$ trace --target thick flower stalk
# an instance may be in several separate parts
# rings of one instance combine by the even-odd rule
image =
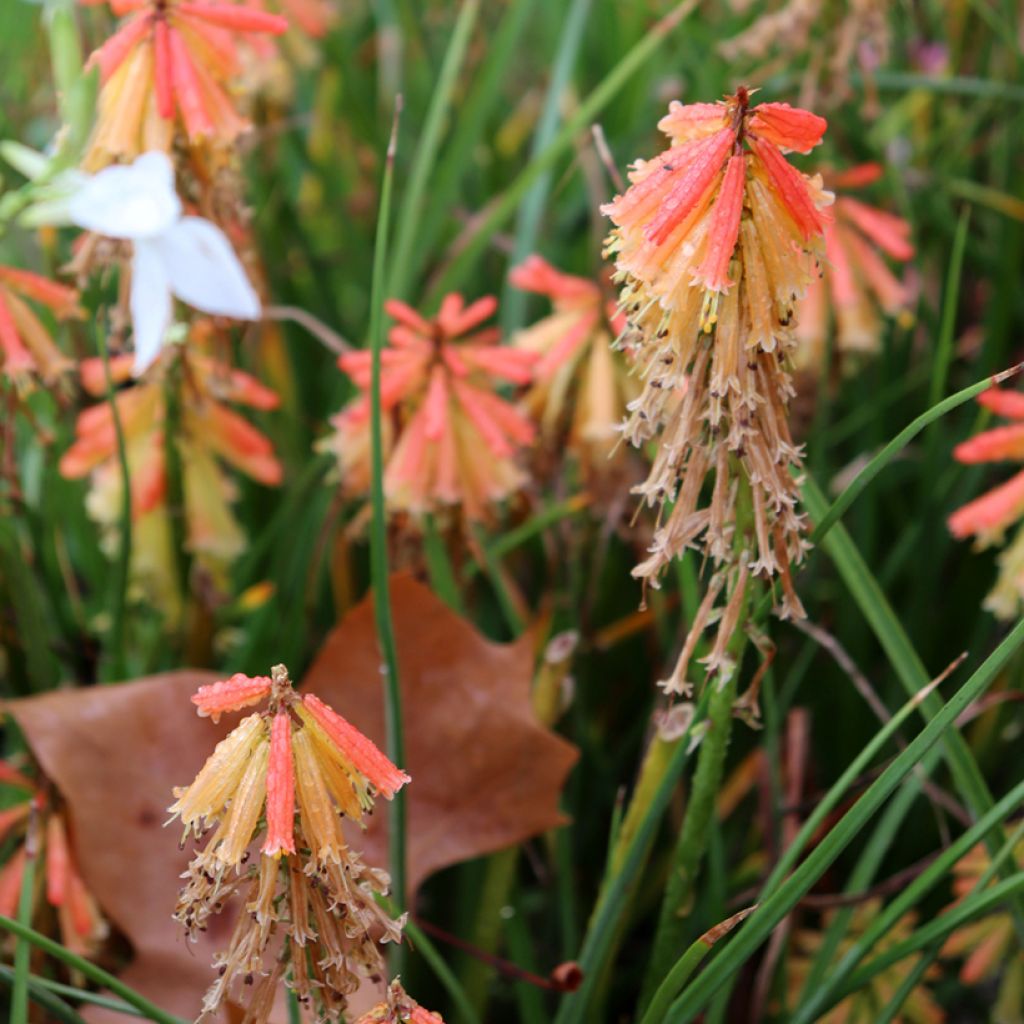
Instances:
[[[228,565],[245,549],[245,535],[230,509],[237,490],[222,468],[224,464],[266,486],[280,485],[283,473],[270,440],[226,403],[268,411],[280,404],[277,395],[247,373],[224,364],[205,351],[204,324],[193,327],[193,339],[186,348],[168,349],[140,383],[116,392],[114,402],[124,435],[130,480],[133,524],[132,579],[144,596],[161,604],[173,622],[180,602],[176,580],[174,538],[168,501],[168,441],[179,462],[184,508],[185,544],[216,590],[225,587]],[[90,516],[112,536],[120,524],[123,485],[112,406],[104,400],[78,414],[74,441],[59,461],[60,472],[68,479],[92,478],[87,506]],[[100,398],[107,394],[103,361],[96,358],[83,361],[80,371],[85,392]],[[124,355],[111,358],[111,376],[116,386],[131,379],[133,356]]]
[[[511,344],[537,356],[533,383],[523,399],[523,406],[539,426],[548,445],[565,444],[589,477],[607,475],[620,437],[619,427],[626,412],[627,403],[639,392],[624,360],[612,350],[612,342],[625,328],[625,318],[598,282],[561,272],[536,254],[511,270],[509,280],[515,287],[545,296],[552,302],[552,313],[515,335]]]
[[[0,812],[0,841],[6,844],[13,838],[14,845],[7,860],[0,869],[0,916],[16,917],[28,854],[28,838],[31,831],[36,855],[43,866],[43,899],[56,915],[57,929],[62,945],[80,956],[93,956],[108,933],[108,926],[80,873],[62,806],[51,786],[32,780],[5,762],[0,762],[0,784],[28,793],[23,798],[7,804]],[[33,913],[37,928],[46,926],[36,920],[43,915]]]
[[[495,391],[501,383],[528,384],[537,354],[496,344],[500,336],[497,328],[476,329],[496,311],[496,299],[487,296],[466,306],[460,294],[446,295],[436,317],[429,321],[405,304],[391,299],[384,307],[396,322],[389,334],[389,344],[382,354],[381,406],[385,419],[385,493],[390,509],[420,516],[450,508],[460,509],[468,520],[483,520],[494,505],[521,488],[526,479],[515,458],[534,439],[535,429],[529,418]],[[338,455],[344,491],[355,496],[368,493],[370,477],[369,437],[371,356],[368,350],[343,354],[338,363],[364,393],[352,401],[332,421],[337,433],[327,443]]]
[[[178,136],[187,146],[228,149],[249,124],[235,108],[229,88],[242,72],[236,37],[248,34],[279,35],[287,29],[287,20],[262,10],[231,3],[202,0],[109,0],[115,14],[128,16],[120,28],[91,56],[89,64],[99,69],[101,86],[96,127],[83,165],[94,171],[111,162],[130,160],[147,150],[169,150]]]
[[[633,165],[630,188],[603,208],[614,224],[607,248],[613,255],[643,391],[631,405],[624,433],[637,446],[661,433],[649,478],[634,491],[662,513],[648,557],[633,573],[652,586],[672,559],[693,547],[710,560],[715,572],[668,689],[685,693],[687,666],[703,629],[718,617],[718,638],[705,661],[708,672],[724,677],[731,671],[730,637],[742,624],[749,578],[781,581],[781,615],[804,614],[792,585],[791,568],[806,552],[805,521],[798,509],[799,448],[791,441],[786,412],[792,391],[788,362],[796,343],[793,326],[797,301],[818,273],[831,195],[822,189],[820,178],[802,175],[785,159],[784,151],[808,152],[821,141],[825,120],[780,102],[751,106],[749,93],[743,90],[716,104],[673,105],[659,125],[673,143],[659,157]],[[709,501],[704,501],[705,481],[711,482]]]
[[[33,302],[47,309],[56,317],[62,319],[82,316],[75,290],[32,272],[8,266],[0,266],[0,370],[23,391],[37,379],[48,385],[53,383],[74,365],[60,350],[32,307]]]
[[[1021,520],[1024,515],[1024,468],[1006,481],[956,510],[948,519],[948,527],[955,538],[962,539],[974,536],[979,549],[1001,543],[1008,528]],[[967,465],[1008,460],[1018,462],[1024,461],[1024,394],[993,388],[978,396],[978,403],[996,414],[1015,422],[987,430],[956,446],[953,453],[955,460]],[[1011,619],[1018,615],[1024,601],[1024,528],[1020,528],[1010,545],[998,556],[999,575],[996,584],[986,599],[985,607],[1001,619]]]
[[[175,915],[193,938],[231,895],[244,892],[246,912],[240,915],[227,950],[215,960],[221,972],[205,997],[201,1019],[211,1018],[231,998],[237,1001],[247,991],[247,1021],[260,1024],[268,1019],[279,982],[284,981],[302,1004],[313,1007],[318,1020],[342,1021],[348,998],[365,978],[380,979],[386,970],[379,943],[401,940],[402,921],[391,919],[375,898],[388,892],[388,874],[367,866],[349,846],[341,828],[345,818],[359,825],[378,794],[390,799],[409,779],[367,738],[315,695],[295,693],[284,666],[278,665],[267,678],[240,675],[201,687],[192,699],[200,715],[213,718],[261,703],[264,709],[249,714],[216,748],[192,784],[177,790],[171,812],[185,826],[185,836],[210,837],[190,865]]]
[[[834,324],[837,351],[841,354],[878,352],[881,344],[882,316],[906,314],[912,300],[912,290],[892,272],[884,257],[903,264],[914,256],[908,221],[838,191],[862,187],[877,181],[883,171],[878,164],[863,164],[838,173],[823,172],[825,183],[836,192],[833,222],[825,225],[826,270],[823,278],[812,283],[798,306],[796,332],[799,344],[796,362],[801,366],[822,366],[830,330]]]

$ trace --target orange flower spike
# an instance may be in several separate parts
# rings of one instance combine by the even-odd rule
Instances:
[[[191,699],[201,717],[210,717],[214,723],[218,722],[222,713],[234,711],[259,703],[271,694],[272,680],[268,677],[250,677],[240,673],[236,673],[228,679],[201,686]]]
[[[390,800],[402,786],[411,781],[410,776],[393,764],[369,739],[314,694],[305,694],[302,703],[317,723],[358,771],[368,779],[383,796]]]
[[[282,709],[275,715],[271,728],[271,738],[267,777],[266,839],[261,852],[266,856],[280,857],[282,853],[295,853],[294,830],[295,796],[295,775],[291,737],[291,719],[287,711]]]

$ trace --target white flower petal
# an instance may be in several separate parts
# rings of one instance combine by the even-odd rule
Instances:
[[[152,240],[140,240],[135,243],[132,270],[130,304],[133,323],[133,336],[135,349],[134,376],[140,376],[160,353],[166,332],[171,320],[171,293],[160,250]]]
[[[82,228],[115,238],[134,240],[158,235],[172,226],[181,215],[181,203],[175,191],[173,167],[165,153],[153,151],[144,154],[129,166],[110,166],[85,181],[70,199],[69,212],[72,222]]]
[[[196,217],[184,217],[153,242],[160,248],[171,289],[177,297],[197,309],[211,314],[249,320],[259,319],[262,313],[259,299],[228,239],[220,229],[207,220]]]

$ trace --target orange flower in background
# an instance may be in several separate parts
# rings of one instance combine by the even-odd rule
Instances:
[[[923,956],[919,951],[901,959],[877,974],[863,986],[844,998],[829,1011],[814,1019],[822,1024],[849,1024],[854,1021],[875,1020]],[[827,928],[839,911],[825,913],[822,930],[802,929],[793,934],[791,953],[786,957],[787,983],[790,1005],[798,1005],[797,999],[810,975],[815,958],[822,946]],[[944,1012],[927,983],[936,979],[942,973],[934,963],[925,970],[922,982],[912,989],[893,1021],[897,1024],[939,1024],[946,1019]],[[875,898],[861,903],[853,911],[848,927],[838,945],[831,953],[832,962],[838,962],[851,947],[881,910],[881,900]],[[913,934],[918,917],[912,912],[900,918],[872,947],[872,958],[877,957],[906,940]]]
[[[249,125],[236,110],[227,86],[241,71],[235,38],[238,33],[279,35],[287,29],[287,20],[256,8],[201,0],[109,0],[115,14],[130,16],[115,34],[90,56],[89,65],[99,67],[101,85],[96,129],[83,165],[93,171],[112,161],[133,159],[141,153],[156,149],[169,150],[179,126],[189,146],[203,143],[229,146]]]
[[[427,320],[401,301],[389,300],[384,307],[397,323],[389,333],[389,345],[382,353],[381,404],[385,419],[386,462],[384,484],[387,499],[392,508],[420,515],[456,505],[471,521],[485,518],[490,507],[521,487],[525,479],[515,460],[520,450],[532,442],[536,432],[530,420],[494,390],[501,381],[521,385],[529,382],[536,354],[498,345],[498,329],[475,330],[496,311],[496,299],[487,296],[467,306],[459,294],[446,295],[435,319]],[[341,355],[339,365],[365,394],[351,401],[332,421],[338,433],[327,445],[338,454],[345,491],[364,495],[370,480],[369,440],[371,353],[362,351]]]
[[[203,1014],[212,1014],[249,987],[247,1021],[266,1021],[281,977],[304,1004],[314,1003],[319,1020],[342,1020],[347,998],[365,977],[381,977],[385,968],[378,941],[400,941],[402,922],[390,919],[374,897],[388,892],[388,875],[363,864],[341,833],[343,817],[360,823],[378,793],[389,799],[410,780],[372,742],[314,694],[297,695],[283,666],[277,665],[268,677],[235,676],[200,688],[193,698],[200,714],[214,718],[265,701],[266,709],[248,715],[216,748],[190,786],[175,790],[176,802],[169,810],[185,824],[185,837],[213,835],[191,863],[175,915],[193,938],[229,896],[243,887],[248,888],[247,913],[241,914],[227,951],[216,959],[221,972],[204,999]],[[257,863],[250,862],[250,846],[262,834]]]
[[[598,282],[562,273],[536,254],[511,270],[509,280],[515,287],[549,297],[554,308],[551,314],[514,336],[512,344],[539,357],[534,369],[534,382],[524,398],[523,405],[538,423],[549,442],[556,441],[568,409],[572,409],[567,445],[588,473],[605,474],[613,464],[609,459],[621,434],[620,428],[628,403],[639,391],[623,360],[612,351],[613,340],[624,330],[625,320],[614,301],[607,298]]]
[[[1024,516],[1024,469],[1008,480],[958,509],[948,518],[948,528],[958,540],[974,535],[980,548],[1001,542],[1007,529]],[[994,388],[978,396],[978,402],[998,415],[1017,421],[985,431],[955,447],[953,454],[957,461],[969,465],[1003,460],[1024,461],[1024,394]],[[1002,619],[1015,618],[1024,600],[1024,529],[1018,531],[1013,541],[998,557],[999,573],[997,583],[986,599],[985,607]]]
[[[603,208],[614,224],[606,249],[615,256],[616,276],[643,391],[630,405],[624,433],[637,447],[661,432],[649,478],[633,491],[663,511],[648,557],[633,573],[653,586],[670,561],[692,546],[706,556],[716,572],[672,677],[663,684],[672,692],[687,692],[687,665],[705,625],[718,621],[717,639],[705,662],[708,673],[730,674],[734,665],[725,647],[744,610],[743,596],[749,576],[781,580],[781,615],[804,615],[791,581],[791,568],[807,550],[796,475],[802,458],[788,427],[788,402],[793,390],[787,365],[797,342],[793,328],[796,300],[816,277],[831,200],[819,178],[802,175],[785,158],[784,151],[808,152],[820,142],[827,122],[812,113],[777,102],[751,106],[746,89],[718,103],[674,104],[659,124],[672,145],[653,160],[636,162],[630,174],[631,187]],[[749,512],[737,514],[740,493]],[[714,609],[717,593],[723,593],[724,606]]]
[[[47,308],[58,318],[80,317],[82,313],[77,304],[78,296],[75,290],[37,274],[9,266],[0,266],[0,350],[3,374],[20,386],[26,386],[34,376],[49,384],[72,367],[72,363],[58,348],[27,300],[37,303]]]
[[[0,810],[0,842],[16,836],[17,843],[8,860],[0,869],[0,915],[16,918],[29,847],[43,866],[45,903],[56,913],[58,932],[62,945],[81,956],[93,956],[108,932],[107,926],[79,871],[63,812],[56,804],[51,788],[33,781],[6,762],[0,762],[0,784],[30,791],[27,797]],[[46,925],[38,921],[40,910],[38,903],[31,917],[35,927],[46,929]]]
[[[798,362],[803,365],[820,365],[825,353],[831,317],[835,324],[837,349],[841,352],[876,352],[881,344],[881,319],[878,310],[890,317],[908,309],[912,299],[910,288],[892,273],[881,254],[899,263],[912,259],[915,250],[910,241],[910,224],[903,219],[845,195],[838,195],[834,204],[834,222],[825,226],[826,266],[824,277],[812,283],[800,303],[797,312]],[[881,177],[882,169],[879,164],[863,164],[839,173],[825,173],[825,182],[834,190],[858,188],[873,183]]]
[[[168,349],[143,380],[116,393],[115,402],[124,435],[130,480],[133,522],[132,577],[146,595],[159,598],[172,623],[179,609],[170,514],[167,505],[167,428],[169,394],[175,393],[179,416],[173,440],[180,465],[187,547],[217,586],[221,586],[230,561],[245,549],[245,537],[230,508],[236,489],[221,468],[222,462],[267,487],[281,484],[283,472],[268,438],[224,403],[230,402],[261,411],[277,408],[278,396],[247,373],[230,367],[198,350],[201,338],[196,337],[187,349]],[[121,512],[122,479],[115,426],[110,403],[104,402],[83,410],[78,417],[75,441],[60,459],[60,472],[68,479],[93,478],[87,508],[92,518],[111,533],[118,528]],[[85,391],[98,397],[107,391],[101,359],[87,359],[80,366]],[[113,383],[122,385],[131,379],[134,356],[124,354],[110,360]]]
[[[967,922],[951,933],[940,951],[943,957],[963,960],[959,976],[964,985],[978,985],[1003,974],[999,1006],[1019,1008],[1019,985],[1024,976],[1024,957],[1018,945],[1010,912],[1000,911]],[[947,910],[951,910],[976,889],[985,875],[991,871],[991,858],[984,844],[978,844],[960,859],[953,868],[953,892],[956,898]],[[1024,841],[1016,845],[1013,855],[1019,870],[1024,864]],[[997,1007],[993,1019],[1002,1019]]]

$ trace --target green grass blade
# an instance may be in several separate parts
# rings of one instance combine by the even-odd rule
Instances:
[[[632,48],[585,99],[577,110],[565,123],[550,145],[527,165],[506,189],[492,203],[464,247],[437,280],[431,290],[431,297],[435,298],[456,287],[476,264],[491,237],[516,211],[522,198],[537,179],[571,148],[576,137],[618,93],[634,73],[646,63],[669,36],[671,32],[696,7],[696,0],[686,0],[654,25]]]
[[[540,155],[553,142],[562,111],[562,103],[577,57],[593,0],[572,0],[566,15],[554,62],[550,83],[533,139],[531,151],[531,160]],[[514,267],[535,250],[543,211],[551,187],[552,173],[550,168],[541,174],[526,193],[519,209],[511,263]],[[523,326],[527,297],[523,291],[506,285],[501,304],[501,327],[506,337]]]
[[[953,354],[953,347],[964,257],[970,219],[970,207],[966,206],[962,212],[957,225],[952,247],[943,298],[939,333],[932,365],[932,375],[929,392],[929,404],[933,406],[938,403],[944,390]]]
[[[372,356],[371,375],[371,498],[372,506],[370,563],[375,623],[383,661],[388,755],[396,765],[405,765],[402,705],[396,639],[390,604],[387,523],[384,489],[381,389],[381,355],[384,339],[383,294],[388,244],[396,142],[401,103],[400,98],[396,103],[393,127],[386,155],[374,249],[369,337]],[[391,804],[389,826],[390,863],[393,898],[399,914],[405,909],[406,894],[406,804],[404,791],[398,791]],[[405,950],[399,943],[394,949],[395,971],[399,974]]]
[[[34,809],[29,820],[29,830],[25,845],[25,855],[17,908],[19,926],[29,928],[32,919],[38,846],[37,847],[38,818]],[[24,937],[19,936],[14,950],[14,972],[9,1020],[11,1024],[27,1024],[31,945]]]
[[[449,968],[444,958],[423,931],[411,920],[407,920],[405,927],[405,931],[412,941],[416,949],[422,956],[447,992],[463,1024],[482,1024],[453,971]]]
[[[934,716],[788,878],[759,905],[737,935],[697,979],[677,999],[666,1018],[666,1024],[680,1024],[691,1019],[705,1007],[713,995],[756,951],[780,922],[836,860],[927,752],[952,730],[961,713],[984,693],[999,672],[1024,642],[1024,624],[1022,620],[998,647]]]
[[[160,1024],[189,1024],[183,1020],[165,1011],[122,982],[118,978],[49,938],[11,918],[0,916],[0,931],[5,931],[38,948],[51,957],[76,970],[90,980],[108,989],[138,1011],[140,1016]]]
[[[394,252],[387,278],[386,298],[407,298],[411,283],[410,272],[412,250],[422,219],[426,188],[437,159],[454,88],[464,61],[469,40],[479,13],[480,0],[463,0],[444,58],[415,153],[408,182],[398,214]]]

